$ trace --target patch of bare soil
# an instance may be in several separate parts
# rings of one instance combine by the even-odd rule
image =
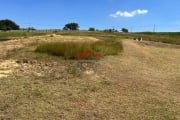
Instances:
[[[6,77],[10,75],[12,75],[13,71],[17,69],[18,65],[16,62],[17,61],[11,60],[1,60],[0,63],[0,78],[2,78]]]
[[[54,62],[42,61],[26,59],[22,59],[20,60],[16,60],[16,70],[13,71],[13,75],[14,74],[17,76],[29,76],[40,77],[44,77],[51,76],[50,80],[51,79],[71,79],[77,77],[85,77],[91,79],[92,79],[96,76],[95,73],[97,65],[96,62],[92,61],[80,61],[82,62],[72,61],[60,62]]]
[[[93,37],[83,36],[84,37],[80,36],[65,36],[61,35],[51,34],[52,35],[40,36],[39,37],[37,36],[29,38],[29,40],[39,42],[37,43],[42,42],[69,42],[67,41],[71,42],[73,41],[74,42],[95,42],[99,40],[99,39]]]

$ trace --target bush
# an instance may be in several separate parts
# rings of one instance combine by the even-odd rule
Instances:
[[[109,55],[114,55],[118,54],[118,52],[122,51],[122,43],[120,42],[110,41],[112,42],[104,41],[100,41],[98,42],[93,43],[87,42],[62,42],[46,43],[42,44],[37,47],[35,51],[38,52],[46,53],[57,56],[61,56],[65,58],[66,59],[98,59],[102,57],[102,56]]]

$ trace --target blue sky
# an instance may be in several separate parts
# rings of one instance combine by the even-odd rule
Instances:
[[[81,29],[87,29],[90,27],[94,27],[98,29],[114,28],[119,30],[123,27],[127,28],[131,31],[153,31],[153,27],[155,23],[155,31],[180,31],[180,0],[0,0],[0,19],[10,19],[14,21],[18,24],[23,28],[31,26],[37,29],[48,29],[61,28],[67,23],[71,22],[75,22],[79,23]]]

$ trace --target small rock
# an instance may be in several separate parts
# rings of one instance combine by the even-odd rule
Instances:
[[[86,70],[84,73],[88,75],[93,75],[94,73],[94,71],[92,70]]]

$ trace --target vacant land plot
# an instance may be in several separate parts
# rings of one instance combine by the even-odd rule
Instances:
[[[118,36],[115,36],[117,41],[123,40],[124,51],[117,55],[104,57],[99,60],[65,60],[61,57],[53,56],[47,54],[34,52],[34,51],[39,43],[55,41],[97,41],[102,38],[106,39],[107,36],[96,35],[92,36],[51,35],[31,37],[7,41],[0,42],[0,56],[1,60],[0,67],[0,119],[25,119],[60,120],[64,119],[69,120],[108,120],[112,119],[117,120],[140,120],[138,119],[149,120],[155,119],[158,120],[180,120],[180,114],[180,49],[177,45],[173,45],[150,42],[138,42],[128,39],[124,39]]]

